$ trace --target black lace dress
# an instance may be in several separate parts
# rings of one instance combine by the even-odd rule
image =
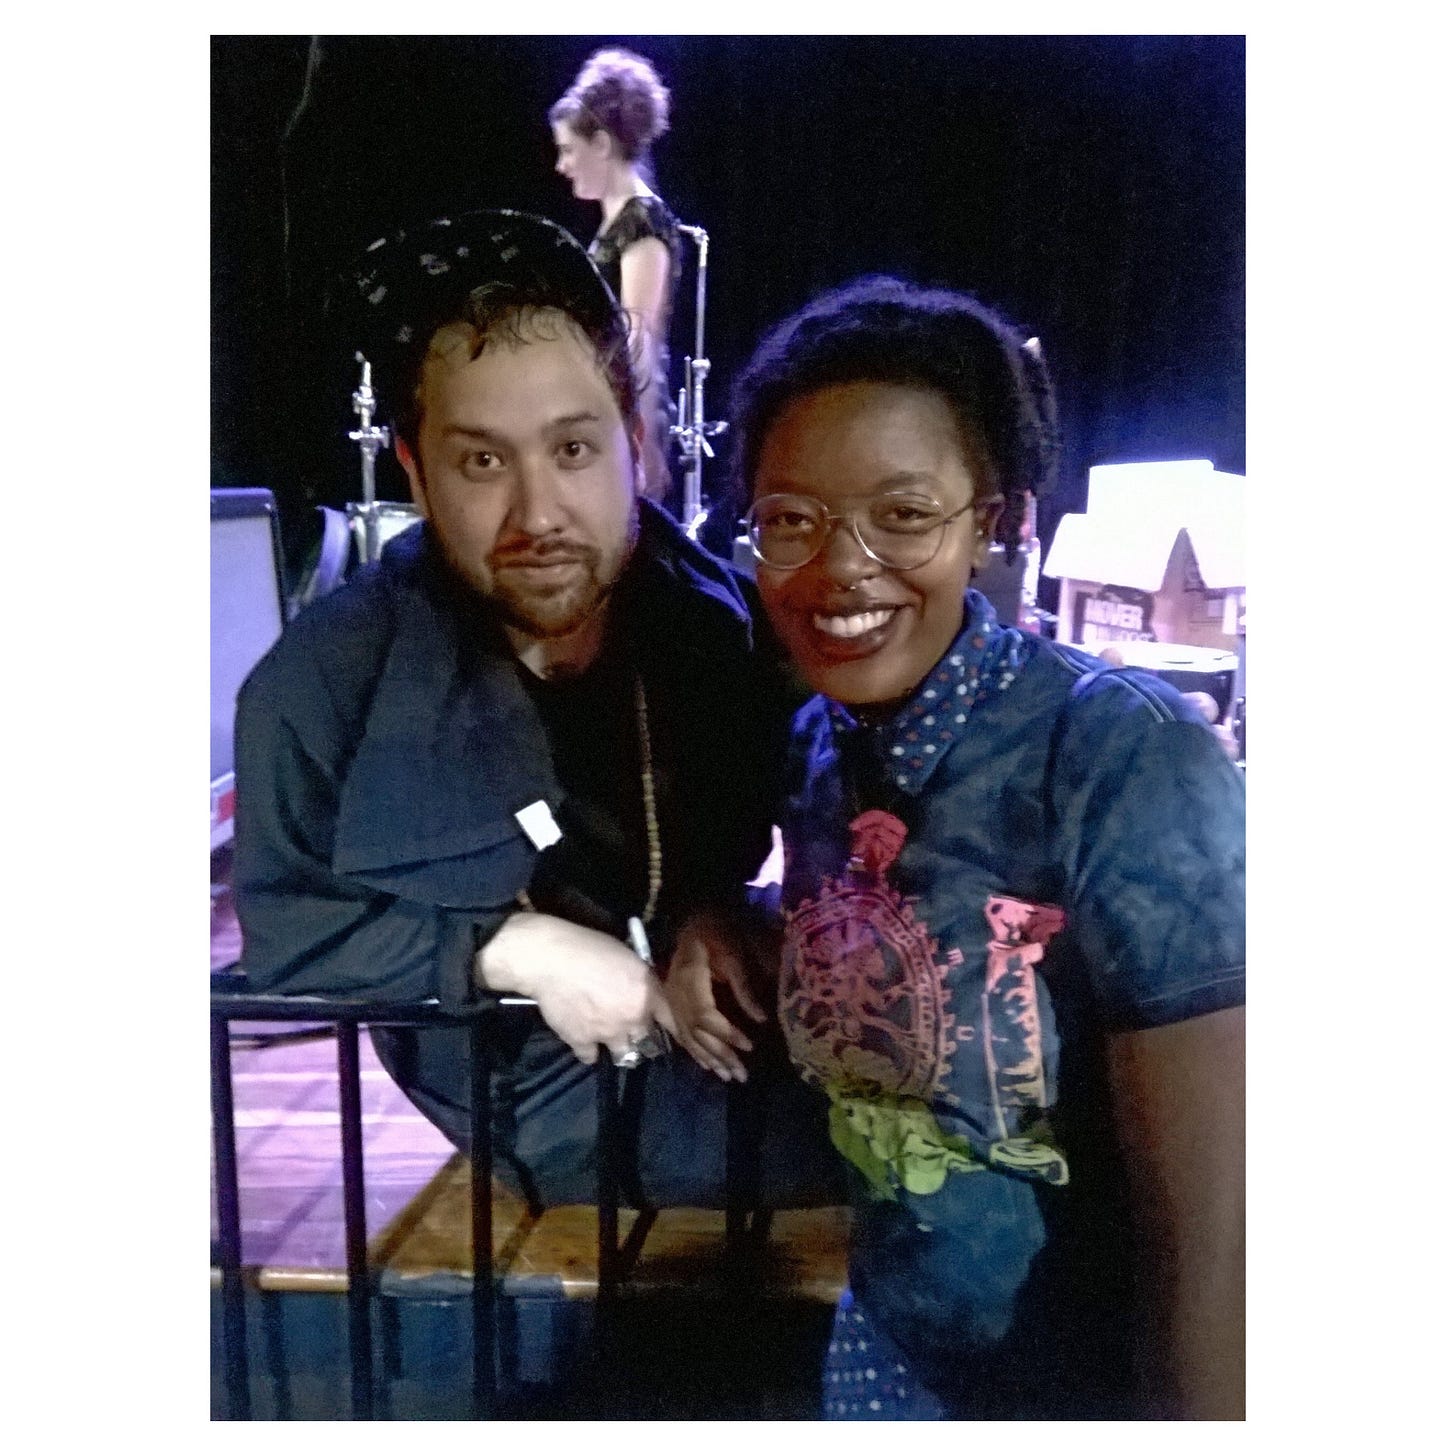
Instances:
[[[621,257],[630,245],[647,238],[657,238],[667,247],[670,258],[670,273],[660,333],[658,354],[651,373],[658,397],[655,418],[645,421],[656,437],[663,461],[670,459],[668,427],[673,417],[668,379],[669,352],[668,345],[672,307],[682,267],[682,244],[676,217],[659,197],[649,194],[631,197],[609,224],[593,238],[587,251],[615,295],[621,297]],[[658,489],[650,492],[661,499],[668,482],[659,482]]]
[[[613,220],[594,237],[588,249],[590,256],[616,295],[621,298],[621,256],[632,243],[654,237],[665,243],[672,261],[667,300],[668,317],[681,269],[682,255],[681,235],[678,231],[678,221],[663,201],[653,194],[632,196]],[[664,319],[663,335],[668,332]]]

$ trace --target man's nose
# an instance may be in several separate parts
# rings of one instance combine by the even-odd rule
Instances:
[[[518,467],[513,493],[511,518],[517,529],[530,536],[544,536],[563,529],[567,519],[563,498],[555,471],[547,461],[524,461]]]

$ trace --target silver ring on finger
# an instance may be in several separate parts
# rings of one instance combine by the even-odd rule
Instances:
[[[626,1048],[613,1056],[614,1065],[620,1068],[633,1069],[641,1065],[644,1061],[667,1054],[671,1048],[671,1044],[663,1028],[655,1023],[647,1032],[631,1038]]]

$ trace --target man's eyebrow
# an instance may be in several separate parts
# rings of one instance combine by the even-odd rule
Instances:
[[[444,433],[448,436],[487,441],[493,441],[503,437],[496,431],[478,426],[461,423],[451,423],[445,427]],[[589,423],[601,423],[603,416],[591,410],[584,410],[554,417],[546,422],[545,429],[551,430]]]

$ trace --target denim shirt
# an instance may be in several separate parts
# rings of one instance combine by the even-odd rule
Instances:
[[[871,726],[820,696],[798,714],[784,824],[786,933],[778,1013],[801,1072],[829,1093],[834,1143],[860,1174],[852,1282],[904,1343],[932,1337],[959,1348],[993,1346],[1008,1330],[1032,1262],[1048,1237],[1043,1214],[1063,1189],[1106,1184],[1114,1142],[1097,1076],[1107,1032],[1152,1027],[1243,1003],[1243,782],[1213,735],[1176,692],[1149,675],[1108,667],[1078,650],[998,625],[984,597],[968,591],[961,635],[894,718]]]

